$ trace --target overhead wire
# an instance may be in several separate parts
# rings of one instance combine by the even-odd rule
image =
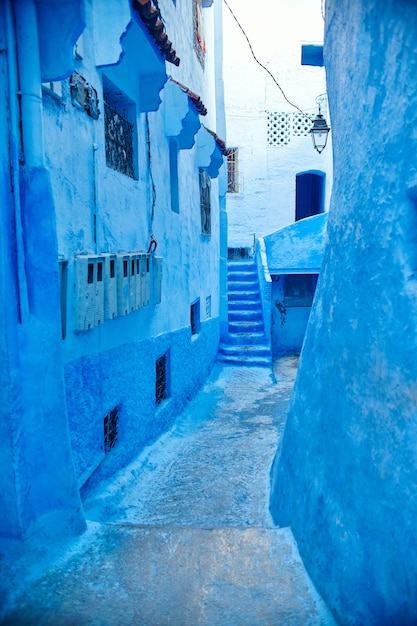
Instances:
[[[272,73],[256,56],[249,38],[244,29],[240,23],[237,17],[226,0],[222,0],[228,9],[239,28],[243,34],[248,44],[251,54],[255,61],[270,77],[276,85],[280,91],[286,102],[292,107],[299,111],[303,116],[307,116],[298,106],[289,100],[280,84],[278,82]]]

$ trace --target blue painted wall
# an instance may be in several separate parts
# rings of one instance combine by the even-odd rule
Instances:
[[[408,625],[417,623],[417,562],[414,557],[417,549],[417,462],[416,451],[417,429],[416,397],[417,391],[416,329],[417,205],[416,127],[417,121],[417,58],[415,52],[417,27],[415,3],[403,0],[327,0],[326,5],[326,37],[325,48],[334,150],[334,186],[328,226],[328,243],[303,350],[283,442],[273,467],[271,508],[276,524],[290,525],[313,581],[342,624]]]
[[[224,214],[225,184],[217,180],[223,164],[223,156],[211,133],[204,131],[209,154],[201,154],[195,136],[201,126],[198,109],[185,92],[167,79],[166,62],[128,0],[84,2],[72,0],[54,9],[41,0],[6,0],[0,4],[0,105],[9,114],[0,120],[0,198],[1,202],[0,293],[3,310],[0,319],[1,389],[0,454],[7,467],[0,478],[0,535],[22,538],[51,531],[61,537],[85,529],[79,488],[87,482],[95,484],[132,459],[146,444],[164,431],[206,378],[216,358],[220,331],[219,294],[221,209]],[[77,280],[77,256],[146,252],[152,235],[158,240],[157,255],[162,258],[161,299],[123,316],[106,320],[88,330],[79,330],[80,309],[87,299]],[[183,42],[181,65],[168,68],[174,77],[197,93],[209,109],[204,124],[214,132],[224,130],[221,70],[221,58],[215,56],[214,39],[221,12],[204,8],[207,46],[206,65],[204,71],[192,46],[193,17],[186,3],[160,2],[165,28],[174,42]],[[107,166],[103,100],[110,80],[115,86],[116,97],[128,104],[133,129],[134,178]],[[202,234],[198,166],[209,171],[211,178],[211,234]],[[115,406],[119,406],[119,436],[113,449],[103,455],[103,419]],[[155,360],[168,353],[168,398],[155,405]],[[178,139],[178,206],[172,211],[169,151],[171,138]],[[190,305],[200,301],[199,333],[190,334]],[[73,97],[78,79],[90,97],[85,104]],[[60,286],[59,262],[67,268],[67,290]],[[66,321],[65,339],[61,335],[61,311]],[[91,104],[98,104],[100,115],[92,115]],[[68,80],[74,68],[81,78]]]
[[[86,490],[134,458],[143,447],[156,438],[171,425],[175,417],[195,394],[208,375],[216,359],[219,339],[219,320],[213,319],[202,323],[198,334],[191,336],[190,327],[159,336],[126,344],[72,361],[65,368],[69,425],[71,430],[75,469],[80,487],[90,478]],[[103,446],[103,419],[115,406],[119,406],[119,437],[113,449],[105,456]],[[155,361],[164,353],[168,353],[168,398],[159,404],[155,404]]]
[[[285,297],[285,281],[291,280],[294,275],[289,274],[285,275],[273,275],[272,279],[271,300],[271,339],[273,356],[276,358],[286,353],[291,353],[298,354],[301,350],[310,314],[312,301],[317,275],[307,275],[303,274],[299,275],[306,284],[307,291],[303,292],[305,297],[303,302],[288,302],[288,298]],[[311,300],[309,296],[311,292]]]

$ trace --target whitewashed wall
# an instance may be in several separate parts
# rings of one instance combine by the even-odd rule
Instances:
[[[295,178],[297,173],[309,170],[320,170],[327,174],[325,208],[329,204],[332,174],[331,139],[323,153],[319,154],[314,150],[309,136],[292,138],[287,146],[267,146],[267,111],[298,113],[296,109],[290,106],[272,79],[254,60],[244,36],[226,7],[224,7],[224,67],[227,137],[227,147],[238,147],[239,193],[227,195],[229,246],[250,246],[253,242],[253,234],[263,236],[293,222],[295,218]],[[323,23],[320,0],[268,1],[258,7],[244,0],[230,0],[229,4],[247,34],[256,56],[275,77],[290,101],[309,114],[316,114],[318,110],[315,97],[326,91],[324,68],[301,65],[301,43],[323,43]]]

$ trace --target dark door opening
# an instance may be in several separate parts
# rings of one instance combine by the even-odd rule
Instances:
[[[297,221],[304,218],[322,213],[324,212],[324,202],[325,176],[324,172],[313,171],[296,174],[296,209],[295,220]]]

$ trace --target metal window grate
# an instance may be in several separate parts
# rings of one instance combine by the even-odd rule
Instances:
[[[59,261],[59,273],[60,295],[61,322],[61,327],[62,339],[66,339],[67,329],[67,300],[68,278],[68,261]]]
[[[212,300],[211,295],[210,295],[206,297],[206,319],[210,319],[212,315]]]
[[[190,319],[191,331],[192,335],[198,334],[200,330],[201,326],[200,313],[200,298],[190,306]]]
[[[211,234],[211,201],[210,197],[211,181],[210,177],[205,170],[199,169],[200,200],[201,214],[201,226],[203,234]]]
[[[106,164],[113,169],[132,178],[135,178],[134,163],[133,138],[133,131],[134,125],[114,109],[106,102],[104,104],[105,124]]]
[[[161,403],[167,396],[167,354],[163,354],[160,358],[156,360],[156,377],[155,396],[155,400],[157,404]]]
[[[104,450],[106,454],[113,448],[118,437],[119,411],[118,405],[116,406],[105,416],[104,421]]]
[[[229,193],[238,193],[238,148],[236,147],[226,149],[227,163],[228,186],[227,191]]]

